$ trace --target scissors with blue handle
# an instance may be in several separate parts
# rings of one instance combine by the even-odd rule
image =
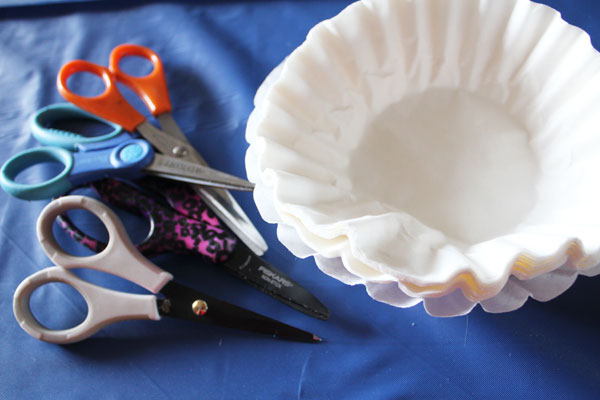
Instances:
[[[57,199],[48,204],[40,215],[37,225],[38,239],[45,252],[56,265],[37,272],[26,278],[16,289],[13,300],[13,312],[20,326],[30,335],[40,340],[62,344],[77,342],[89,337],[107,325],[123,320],[136,319],[160,320],[162,316],[176,317],[221,326],[266,334],[285,339],[313,343],[322,340],[313,334],[220,300],[173,281],[173,276],[160,268],[141,255],[130,240],[122,223],[113,211],[99,201],[83,196],[65,196]],[[30,308],[30,297],[37,288],[52,282],[60,282],[71,286],[81,294],[88,306],[87,317],[78,325],[69,329],[55,330],[47,328],[36,319]],[[109,241],[104,251],[87,257],[77,257],[65,252],[54,237],[52,227],[56,216],[73,209],[84,209],[90,211],[101,220],[109,234]],[[87,268],[97,270],[124,278],[150,291],[152,295],[131,294],[100,287],[78,277],[68,270],[74,268]]]
[[[207,166],[206,162],[190,143],[177,124],[171,116],[171,105],[162,62],[159,56],[152,50],[144,46],[133,44],[123,44],[114,48],[110,55],[108,68],[83,60],[74,60],[67,63],[60,69],[57,79],[57,88],[64,98],[82,108],[102,118],[122,126],[127,130],[132,132],[136,131],[147,140],[162,154],[175,156],[183,160]],[[251,249],[258,255],[262,255],[268,247],[263,238],[231,194],[225,190],[197,185],[194,189],[230,229]],[[71,76],[82,72],[96,75],[102,79],[105,89],[102,94],[92,97],[81,96],[68,88],[68,81]],[[117,87],[117,82],[124,84],[137,94],[160,124],[162,130],[157,129],[141,114],[124,99]],[[145,59],[152,62],[153,70],[145,76],[133,76],[123,71],[120,66],[121,59],[132,56]]]
[[[37,122],[51,120],[66,115],[72,117],[78,114],[80,118],[89,118],[89,114],[82,111],[71,105],[66,104],[42,110],[32,120],[36,127],[33,131],[36,137],[49,146],[30,149],[15,155],[5,162],[0,171],[0,184],[5,191],[16,197],[29,200],[37,200],[59,196],[81,184],[108,177],[136,178],[148,174],[191,183],[231,189],[252,191],[253,186],[250,182],[201,165],[156,153],[149,142],[135,137],[128,133],[115,134],[116,130],[102,137],[88,138],[82,141],[78,135],[55,129],[46,129]],[[16,178],[19,173],[32,166],[47,162],[59,162],[65,167],[58,175],[43,182],[31,184],[17,182]]]

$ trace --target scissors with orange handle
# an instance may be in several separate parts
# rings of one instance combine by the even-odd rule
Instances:
[[[169,97],[162,61],[156,53],[147,47],[131,44],[123,44],[113,49],[110,55],[108,68],[83,60],[74,60],[64,65],[59,72],[57,79],[58,90],[68,101],[93,114],[119,125],[131,132],[137,131],[161,153],[206,166],[206,162],[189,142],[170,114],[172,109]],[[194,190],[203,198],[208,205],[235,234],[251,249],[258,255],[262,255],[267,249],[267,244],[230,193],[227,190],[194,186]],[[103,81],[105,89],[102,94],[92,97],[81,96],[70,90],[67,84],[69,77],[81,72],[86,72],[99,76]],[[124,84],[133,90],[142,100],[158,121],[162,129],[158,129],[124,99],[117,87],[116,82]],[[143,77],[133,76],[123,71],[119,65],[121,59],[131,56],[141,57],[150,61],[153,66],[153,71]]]

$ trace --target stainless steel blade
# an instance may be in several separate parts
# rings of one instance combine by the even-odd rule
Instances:
[[[188,159],[188,155],[192,152],[191,146],[185,141],[180,140],[171,136],[171,134],[157,128],[148,121],[143,122],[135,128],[141,135],[145,139],[153,145],[158,151],[164,155],[177,157],[187,161],[193,161],[192,159]]]
[[[169,112],[160,114],[156,117],[161,128],[161,130],[168,134],[172,137],[179,140],[184,142],[188,142],[187,138],[171,115]]]
[[[195,191],[206,203],[225,225],[247,246],[257,255],[262,255],[268,250],[268,245],[235,199],[232,194],[225,190],[193,185]],[[208,165],[202,156],[190,145],[187,138],[172,117],[170,113],[164,113],[157,116],[157,119],[163,131],[172,137],[188,144],[188,154],[183,158],[187,161],[193,161],[206,166]]]
[[[214,188],[205,187],[194,185],[193,189],[206,203],[226,226],[247,246],[257,255],[263,255],[268,249],[268,245],[234,198],[232,194],[227,191]]]
[[[155,154],[153,161],[143,170],[147,173],[153,175],[196,184],[231,189],[247,191],[253,191],[254,184],[242,179],[210,168],[193,162],[189,162],[173,157],[166,156],[161,154]]]

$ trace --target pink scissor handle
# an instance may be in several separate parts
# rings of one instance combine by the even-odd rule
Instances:
[[[105,67],[83,60],[74,60],[63,65],[58,74],[57,79],[57,87],[62,96],[68,101],[97,116],[122,126],[125,129],[131,132],[135,131],[136,127],[145,121],[145,117],[126,101],[119,91],[111,72]],[[88,97],[79,95],[71,91],[68,87],[68,80],[73,74],[88,72],[101,78],[105,86],[104,92],[98,96]]]
[[[118,81],[126,85],[133,90],[144,102],[153,115],[157,116],[164,113],[170,112],[172,108],[170,101],[163,65],[159,56],[152,50],[144,46],[133,44],[121,44],[113,49],[110,55],[109,64],[109,69],[114,75]],[[153,66],[153,70],[149,74],[139,77],[128,74],[121,69],[119,64],[122,59],[130,56],[135,56],[143,58],[151,62]]]
[[[155,296],[125,293],[103,288],[82,280],[69,271],[61,267],[54,266],[41,270],[22,281],[15,292],[13,300],[13,312],[20,326],[30,335],[36,339],[59,344],[73,343],[87,338],[95,333],[105,326],[122,320],[141,319],[160,320],[160,315],[158,310]],[[72,328],[57,330],[50,329],[42,325],[34,316],[30,307],[30,299],[33,292],[38,288],[52,282],[59,282],[64,283],[72,287],[80,293],[87,303],[88,313],[84,321]]]
[[[122,223],[115,213],[99,201],[85,196],[67,196],[56,199],[47,205],[39,216],[37,224],[37,232],[39,241],[45,252],[54,263],[66,269],[79,268],[86,268],[98,270],[124,278],[148,290],[153,293],[157,293],[165,284],[173,278],[171,274],[161,269],[143,256],[135,247],[131,241]],[[56,241],[52,230],[53,224],[57,216],[72,209],[84,209],[90,211],[101,220],[109,234],[109,238],[106,248],[98,254],[85,257],[74,256],[64,251]]]

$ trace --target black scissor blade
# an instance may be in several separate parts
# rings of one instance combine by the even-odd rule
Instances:
[[[271,265],[248,249],[243,243],[239,242],[230,256],[222,265],[229,271],[239,278],[244,280],[256,288],[273,297],[283,303],[293,308],[310,316],[325,320],[329,319],[329,311],[317,298],[291,278]]]
[[[321,342],[320,338],[313,334],[251,311],[217,299],[175,282],[169,281],[160,292],[166,297],[158,300],[158,307],[161,315],[202,322],[209,324],[270,335],[283,339],[310,343]]]

